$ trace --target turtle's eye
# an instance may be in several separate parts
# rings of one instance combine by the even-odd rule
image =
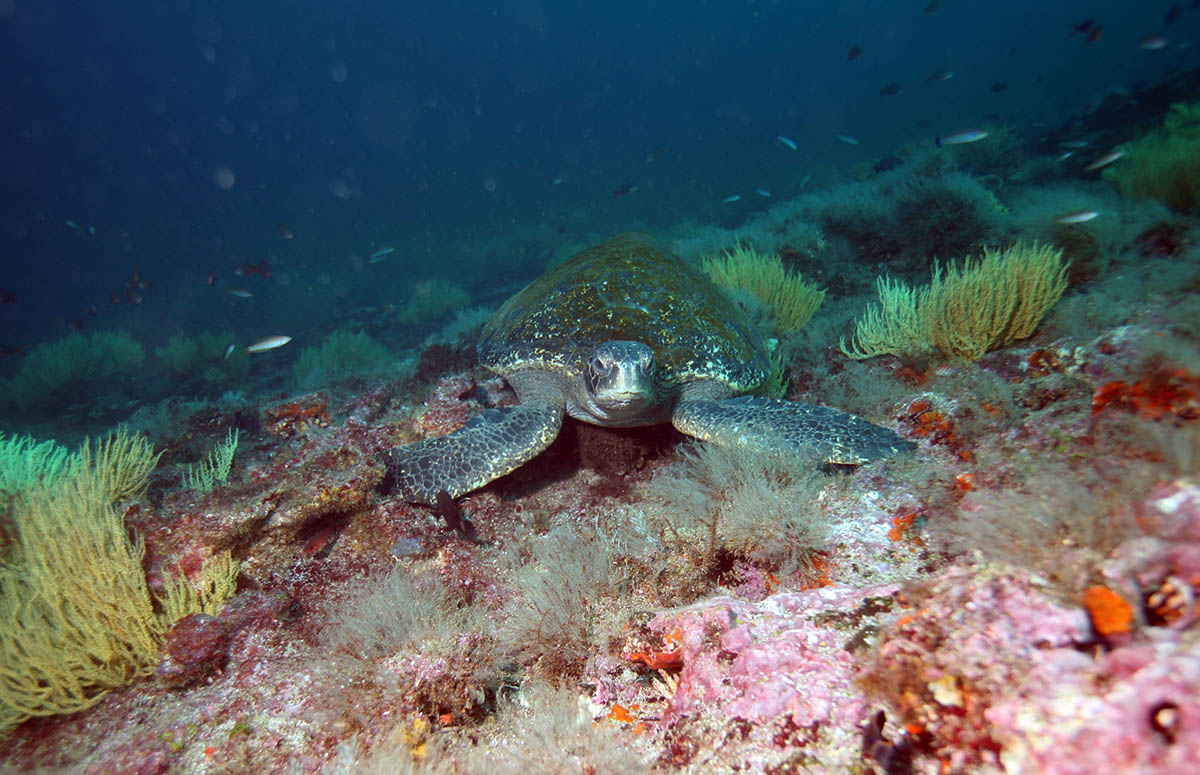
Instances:
[[[590,387],[593,392],[597,390],[601,381],[605,378],[608,370],[603,360],[598,357],[594,357],[588,362],[587,373],[587,381]]]

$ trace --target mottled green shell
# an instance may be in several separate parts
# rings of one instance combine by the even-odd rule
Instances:
[[[703,273],[682,261],[647,235],[628,233],[577,254],[539,278],[507,301],[484,327],[478,347],[479,362],[503,376],[525,369],[543,370],[569,377],[579,376],[597,344],[611,340],[642,341],[654,351],[661,376],[669,384],[709,378],[726,384],[736,393],[751,392],[766,380],[769,364],[766,346],[739,308]]]

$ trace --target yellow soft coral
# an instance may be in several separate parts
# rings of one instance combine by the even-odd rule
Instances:
[[[1019,243],[1003,251],[985,250],[982,259],[968,259],[960,266],[952,262],[945,270],[935,265],[931,284],[921,289],[910,288],[903,282],[882,278],[878,279],[879,305],[869,307],[849,344],[843,339],[840,348],[850,358],[863,359],[885,354],[917,355],[932,349],[951,359],[973,362],[990,350],[1030,336],[1048,309],[1057,301],[1067,286],[1066,269],[1061,250],[1035,244],[1030,247]]]
[[[154,670],[166,631],[180,617],[196,611],[215,613],[232,593],[238,568],[227,552],[216,555],[202,568],[197,584],[168,577],[162,597],[151,594],[143,572],[144,543],[140,537],[130,535],[115,504],[118,498],[140,494],[158,457],[143,439],[121,435],[93,447],[88,443],[64,465],[65,472],[53,481],[27,487],[12,495],[11,516],[16,528],[16,544],[0,571],[0,735],[29,717],[73,712],[89,707],[106,694]]]
[[[769,310],[780,334],[792,333],[801,329],[815,313],[824,300],[825,291],[805,282],[800,275],[790,272],[777,255],[764,255],[740,243],[724,254],[703,258],[701,267],[718,285],[728,289],[742,289],[756,296]]]
[[[1103,178],[1114,182],[1125,195],[1135,198],[1154,198],[1181,212],[1192,211],[1200,202],[1200,102],[1191,105],[1174,104],[1164,118],[1163,125],[1150,131],[1138,139],[1121,145],[1122,157],[1102,172]]]

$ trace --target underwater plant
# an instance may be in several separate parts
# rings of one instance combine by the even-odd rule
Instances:
[[[428,280],[417,283],[410,288],[406,301],[402,304],[397,316],[398,322],[407,325],[417,325],[438,319],[454,311],[466,308],[470,301],[470,296],[464,289],[442,280]]]
[[[15,376],[6,386],[9,399],[24,408],[51,406],[69,400],[78,400],[80,395],[98,392],[97,386],[112,387],[114,383],[132,378],[145,359],[145,349],[125,331],[106,332],[101,331],[87,335],[73,333],[55,342],[37,345],[23,360]]]
[[[707,256],[701,262],[701,269],[719,286],[725,289],[742,289],[754,295],[768,308],[776,333],[785,334],[800,330],[810,320],[824,300],[825,291],[803,280],[801,276],[788,270],[778,255],[765,255],[738,241],[735,246],[721,254]]]
[[[786,573],[805,567],[828,536],[819,511],[812,506],[824,484],[820,469],[801,458],[763,451],[735,450],[715,445],[690,445],[681,449],[678,462],[659,471],[646,490],[651,499],[666,506],[664,519],[655,526],[661,541],[694,557],[697,570],[712,573],[721,553],[729,553]]]
[[[848,345],[844,337],[839,345],[842,352],[853,359],[864,359],[886,354],[913,356],[935,351],[948,358],[969,362],[977,361],[988,351],[1031,336],[1044,315],[1065,291],[1067,266],[1062,259],[1062,251],[1047,246],[1016,244],[1003,251],[985,250],[982,259],[967,258],[961,266],[952,261],[945,269],[936,264],[930,285],[918,289],[884,276],[877,280],[879,304],[869,306]]]
[[[976,251],[1003,232],[1009,216],[1008,210],[978,178],[953,170],[948,157],[916,159],[912,164],[880,175],[867,181],[840,184],[804,198],[808,220],[818,225],[833,249],[847,251],[859,261],[871,263],[886,262],[898,273],[924,268],[931,258],[965,255]]]
[[[4,432],[0,430],[0,514],[8,509],[9,494],[45,483],[50,483],[59,476],[70,458],[68,450],[52,440],[39,443],[31,436],[17,436],[6,438]]]
[[[0,735],[29,717],[71,713],[92,706],[107,693],[153,671],[168,628],[181,617],[197,612],[216,614],[233,592],[238,566],[227,551],[208,559],[194,581],[167,576],[162,593],[151,593],[142,564],[145,548],[142,537],[128,533],[116,502],[142,494],[159,456],[144,440],[121,432],[92,449],[89,441],[63,464],[61,475],[49,482],[43,481],[13,493],[11,515],[17,538],[0,572],[0,665]]]
[[[1172,105],[1160,127],[1153,129],[1138,139],[1119,146],[1122,157],[1102,172],[1102,177],[1116,184],[1123,194],[1135,198],[1154,198],[1181,212],[1192,211],[1200,201],[1200,103]]]
[[[224,484],[228,482],[234,454],[238,445],[239,430],[230,429],[225,440],[217,443],[206,458],[193,466],[188,466],[183,473],[183,482],[185,487],[207,494],[212,491],[217,484]]]
[[[630,731],[613,718],[598,723],[582,703],[578,690],[534,679],[522,682],[518,691],[497,701],[484,734],[475,735],[468,741],[454,738],[443,730],[429,731],[430,724],[420,717],[399,719],[391,729],[369,747],[358,737],[337,748],[336,755],[321,768],[320,775],[456,775],[467,773],[487,773],[491,775],[528,775],[532,773],[578,774],[585,773],[620,773],[624,775],[647,775],[656,771],[653,756],[630,744]],[[498,741],[503,741],[504,755],[497,755]]]
[[[306,389],[322,386],[347,377],[380,372],[390,367],[396,360],[384,346],[365,333],[346,330],[339,330],[331,333],[318,345],[305,348],[300,354],[293,368],[293,376],[298,384]]]
[[[541,676],[556,679],[579,674],[594,643],[598,622],[608,613],[601,604],[605,596],[627,592],[631,578],[628,569],[621,567],[611,546],[605,543],[598,532],[559,526],[532,550],[530,557],[513,556],[515,586],[518,591],[505,607],[503,623],[499,629],[498,640],[502,649],[510,658],[528,666]]]
[[[233,347],[235,339],[232,333],[215,334],[208,332],[202,332],[194,337],[175,335],[170,338],[167,345],[155,349],[155,354],[175,377],[185,378],[200,375],[209,384],[228,384],[243,380],[249,372],[249,355],[245,349]]]
[[[369,579],[338,604],[336,613],[331,613],[328,628],[324,631],[323,640],[331,649],[364,661],[385,658],[405,649],[435,654],[450,652],[464,633],[483,629],[479,610],[460,604],[446,588],[413,576],[410,570],[398,565],[384,576]]]

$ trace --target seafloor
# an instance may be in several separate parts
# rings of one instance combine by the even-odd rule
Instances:
[[[993,350],[975,363],[885,356],[853,362],[836,348],[849,313],[792,344],[787,398],[853,410],[919,444],[911,454],[847,469],[799,470],[784,463],[705,448],[664,427],[613,431],[570,422],[549,449],[524,468],[438,511],[381,494],[382,450],[450,431],[486,407],[513,405],[513,391],[472,363],[470,338],[427,346],[413,369],[399,378],[375,373],[272,394],[159,404],[153,440],[166,451],[143,498],[123,505],[126,526],[146,538],[145,570],[153,586],[166,570],[194,573],[206,558],[229,549],[240,563],[237,593],[218,617],[188,617],[170,631],[159,670],[79,713],[27,720],[0,742],[0,761],[8,771],[103,773],[525,772],[600,773],[1200,773],[1200,303],[1200,235],[1191,219],[1154,201],[1125,198],[1095,176],[1032,182],[1012,168],[995,188],[1010,237],[1050,239],[1072,260],[1071,287],[1031,338]],[[689,259],[742,238],[783,254],[808,274],[799,209],[783,202],[740,232],[701,226],[670,236],[673,248]],[[205,495],[182,486],[183,451],[210,447],[235,426],[242,432],[229,483]],[[1056,211],[1099,209],[1093,222],[1048,226]],[[915,171],[901,167],[856,185],[890,185]],[[1044,159],[1023,172],[1047,175]]]

